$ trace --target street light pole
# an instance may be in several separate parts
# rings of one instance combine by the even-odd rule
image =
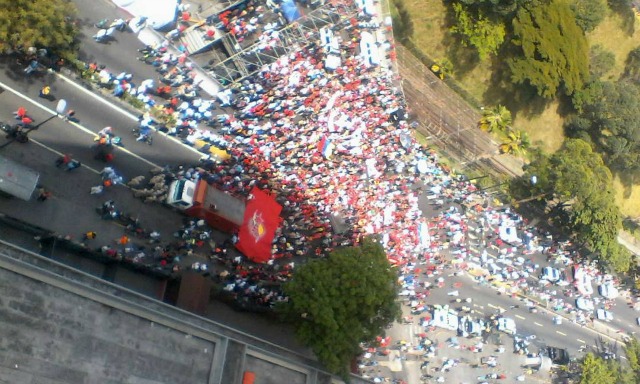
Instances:
[[[4,148],[5,147],[18,140],[18,137],[22,136],[26,138],[25,143],[28,139],[28,135],[31,131],[36,130],[42,125],[56,117],[57,117],[57,115],[53,115],[38,124],[34,126],[30,126],[30,127],[23,131],[19,130],[13,133],[14,137],[10,140],[4,144],[0,145],[0,149]]]
[[[9,145],[18,139],[18,137],[24,137],[26,140],[23,142],[28,142],[28,135],[31,131],[39,129],[43,125],[56,117],[60,117],[65,115],[66,109],[66,100],[60,99],[57,104],[56,109],[57,115],[52,115],[43,121],[36,125],[28,128],[24,131],[20,130],[14,131],[12,140],[10,140],[4,144],[0,145],[0,149],[1,149]]]

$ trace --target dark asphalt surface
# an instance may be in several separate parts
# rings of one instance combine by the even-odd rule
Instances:
[[[54,118],[29,135],[32,139],[28,144],[12,143],[1,149],[0,154],[28,166],[41,173],[41,183],[54,194],[45,202],[32,201],[26,202],[15,199],[0,199],[0,212],[17,217],[30,223],[79,239],[84,232],[91,230],[98,232],[98,237],[91,245],[98,246],[111,243],[123,234],[123,228],[113,222],[101,220],[93,209],[107,199],[113,199],[121,211],[138,215],[144,228],[160,231],[165,241],[169,241],[173,232],[179,227],[184,215],[157,204],[144,204],[141,200],[133,198],[131,192],[125,186],[114,186],[101,195],[89,195],[90,187],[99,184],[101,179],[94,170],[101,170],[104,164],[93,159],[93,153],[90,149],[94,136],[59,118]],[[207,317],[301,352],[308,355],[308,351],[302,348],[295,342],[291,330],[249,313],[237,313],[224,304],[212,303],[207,310]],[[77,89],[64,82],[49,78],[53,95],[77,102],[77,115],[81,125],[95,132],[109,124],[119,133],[121,129],[114,121],[125,124],[128,119],[87,95],[81,95]],[[152,146],[125,139],[125,147],[143,158],[161,165],[168,164],[173,165],[196,162],[201,156],[189,148],[158,136]],[[28,96],[50,108],[55,108],[55,103],[42,100],[36,96],[44,80],[40,78],[23,78],[14,72],[19,69],[5,63],[0,65],[0,82],[19,90]],[[12,114],[19,106],[24,105],[37,122],[43,121],[49,116],[46,112],[5,89],[0,94],[0,119],[14,123]],[[112,166],[127,179],[148,172],[151,166],[138,158],[123,152],[118,151]],[[146,294],[155,292],[156,282],[140,283],[141,276],[132,275],[127,271],[120,271],[114,280]],[[66,262],[100,277],[106,272],[95,263],[56,252],[55,258]],[[58,155],[63,152],[72,153],[73,157],[92,168],[83,167],[68,173],[55,167],[54,162]],[[4,238],[18,238],[15,231],[2,227],[0,235]],[[27,236],[19,238],[22,244],[32,243]],[[0,136],[0,146],[7,142],[4,136]],[[138,239],[132,241],[142,244]],[[88,114],[83,111],[94,111]]]
[[[75,110],[78,123],[89,131],[84,131],[58,118],[48,121],[29,135],[33,140],[27,144],[12,143],[0,150],[0,154],[29,166],[41,173],[41,183],[53,192],[53,197],[45,202],[0,199],[0,212],[17,216],[26,221],[77,239],[87,230],[94,230],[99,233],[94,246],[110,243],[123,234],[123,228],[111,222],[100,220],[93,209],[107,199],[115,200],[117,208],[125,212],[138,214],[145,228],[158,230],[163,236],[168,241],[184,217],[180,214],[159,205],[147,205],[132,196],[129,190],[119,185],[98,196],[89,194],[89,188],[100,183],[100,177],[90,169],[99,171],[105,166],[102,162],[94,160],[90,147],[95,136],[89,132],[96,132],[108,125],[114,127],[115,133],[122,136],[125,148],[135,153],[139,158],[118,150],[112,165],[126,180],[148,172],[153,167],[142,159],[160,165],[194,164],[201,156],[198,152],[156,134],[152,147],[135,141],[130,129],[137,123],[134,118],[122,114],[50,73],[42,73],[25,78],[21,66],[11,60],[0,61],[0,81],[53,111],[58,99],[65,99],[70,108]],[[78,1],[78,7],[83,15],[85,36],[80,56],[87,61],[95,60],[105,65],[114,73],[125,71],[132,73],[137,81],[156,76],[153,68],[135,59],[138,50],[142,45],[133,34],[124,32],[117,42],[106,45],[95,43],[92,38],[94,22],[106,17],[127,16],[107,1]],[[290,329],[249,313],[239,313],[224,304],[213,302],[207,309],[206,316],[215,320],[298,351],[308,356],[310,352],[296,343]],[[21,98],[4,88],[0,93],[0,120],[13,123],[12,112],[24,105],[37,124],[49,118],[50,114],[32,103]],[[57,251],[54,257],[100,277],[105,271],[98,265]],[[69,153],[92,169],[82,168],[69,173],[56,168],[53,164],[59,153]],[[149,294],[156,288],[153,281],[140,285],[142,277],[130,275],[127,270],[114,277],[124,285]],[[31,249],[37,248],[31,237],[1,226],[0,237],[19,240],[24,245],[30,244]],[[44,84],[50,84],[55,101],[40,99],[37,94]],[[0,146],[7,142],[4,136],[0,136]]]

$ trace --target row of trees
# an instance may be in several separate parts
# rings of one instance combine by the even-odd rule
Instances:
[[[518,199],[531,200],[547,211],[555,226],[575,238],[576,243],[589,248],[593,251],[603,267],[609,267],[618,272],[625,272],[630,268],[631,254],[618,243],[617,237],[622,225],[622,216],[616,204],[612,187],[612,174],[600,155],[596,153],[588,142],[580,139],[567,139],[559,150],[552,155],[539,154],[526,168],[523,176],[513,180],[510,186],[512,195]]]
[[[600,384],[605,383],[628,384],[635,384],[640,382],[640,344],[637,339],[633,338],[628,341],[623,348],[629,365],[622,365],[618,359],[604,359],[603,347],[597,348],[597,353],[590,352],[581,360],[577,374],[580,377],[579,384]]]
[[[481,60],[493,55],[499,55],[507,62],[512,83],[532,86],[540,96],[549,99],[555,98],[559,90],[568,95],[581,90],[589,75],[588,67],[589,51],[585,33],[594,29],[603,18],[606,10],[605,0],[576,0],[572,3],[560,0],[453,0],[451,5],[454,21],[451,31],[459,36],[463,45],[473,47]]]

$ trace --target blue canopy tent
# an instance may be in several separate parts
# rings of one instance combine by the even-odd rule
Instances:
[[[283,0],[280,6],[284,16],[288,23],[292,23],[301,17],[301,14],[299,10],[293,0]]]

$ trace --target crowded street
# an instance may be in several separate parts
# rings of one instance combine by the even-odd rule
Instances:
[[[54,233],[53,238],[70,241],[112,260],[176,277],[188,269],[211,279],[222,288],[223,294],[244,310],[267,312],[285,298],[279,285],[290,278],[298,264],[312,258],[322,258],[338,247],[357,244],[361,236],[378,235],[391,264],[397,267],[402,319],[373,345],[364,345],[358,373],[373,381],[415,384],[434,382],[551,382],[552,368],[534,359],[550,358],[548,347],[564,349],[572,359],[600,346],[619,346],[625,337],[634,337],[640,317],[634,296],[620,285],[616,277],[599,271],[572,243],[551,233],[542,223],[532,223],[463,176],[443,165],[437,153],[415,141],[399,78],[393,68],[392,39],[373,11],[342,3],[333,10],[349,22],[334,26],[343,60],[335,69],[326,66],[326,49],[321,42],[307,45],[270,63],[243,80],[212,95],[197,87],[203,71],[170,37],[152,47],[128,30],[106,45],[92,37],[93,21],[81,25],[85,32],[80,57],[87,65],[87,77],[81,80],[69,70],[43,72],[40,76],[26,77],[16,74],[22,69],[9,59],[2,62],[0,112],[4,122],[13,123],[21,107],[35,123],[27,144],[2,139],[3,156],[40,172],[38,198],[27,201],[0,199],[1,213]],[[269,191],[282,210],[266,263],[256,262],[238,252],[238,232],[223,233],[169,204],[170,190],[179,181],[200,184],[247,202],[255,198],[254,188]],[[261,51],[277,45],[274,31],[278,24],[260,17],[260,7],[251,8],[241,17],[220,17],[221,26],[235,33],[247,47],[253,41]],[[108,2],[75,1],[86,19],[128,17]],[[358,42],[366,40],[373,30],[380,32],[376,57],[367,56]],[[60,117],[55,109],[61,99],[76,113]],[[136,110],[124,101],[126,94],[140,101],[142,110]],[[44,85],[50,86],[52,98],[38,97]],[[153,296],[154,287],[140,285],[133,288]],[[102,145],[109,147],[109,159],[96,155]],[[137,60],[142,54],[150,56],[152,61]]]

